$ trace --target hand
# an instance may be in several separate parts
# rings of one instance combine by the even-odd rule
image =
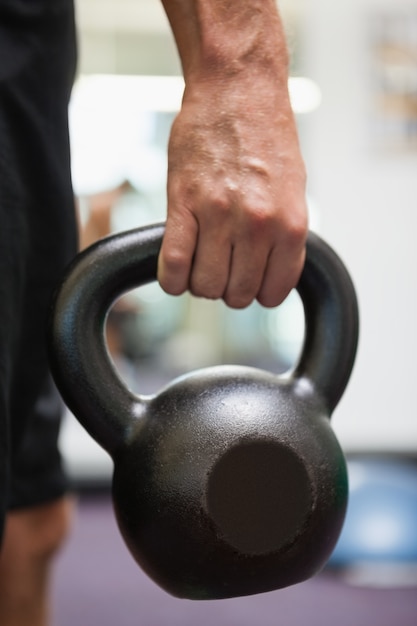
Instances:
[[[280,89],[268,77],[253,75],[243,79],[193,82],[185,91],[182,108],[173,125],[168,152],[168,210],[166,230],[159,258],[158,279],[163,289],[174,296],[189,290],[193,295],[213,299],[222,298],[230,307],[243,308],[256,299],[264,306],[273,307],[281,303],[297,282],[304,264],[307,229],[307,215],[305,197],[305,170],[298,143],[297,133],[286,86]]]

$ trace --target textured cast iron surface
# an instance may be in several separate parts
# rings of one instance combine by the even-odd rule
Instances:
[[[297,288],[304,306],[306,323],[305,340],[299,362],[293,373],[283,376],[253,368],[237,366],[220,366],[197,371],[176,379],[153,397],[138,396],[128,391],[111,364],[104,340],[105,317],[115,299],[126,291],[154,280],[164,227],[157,225],[111,236],[80,254],[70,268],[56,298],[50,328],[50,355],[55,378],[67,404],[82,424],[114,460],[113,500],[121,533],[138,564],[164,589],[176,596],[198,599],[224,598],[267,591],[303,581],[322,568],[337,541],[344,519],[347,496],[346,464],[329,419],[347,384],[355,358],[358,335],[358,310],[354,288],[344,265],[332,249],[314,234],[309,235],[305,268]]]

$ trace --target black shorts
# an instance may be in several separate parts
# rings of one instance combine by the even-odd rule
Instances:
[[[73,0],[0,0],[0,532],[5,513],[10,508],[33,506],[60,497],[67,488],[57,448],[58,425],[61,413],[61,403],[50,379],[45,341],[45,333],[51,295],[65,267],[76,251],[76,229],[73,194],[71,186],[67,110],[75,69],[75,34]]]

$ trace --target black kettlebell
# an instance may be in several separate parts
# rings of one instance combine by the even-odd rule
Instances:
[[[354,288],[345,267],[330,247],[315,235],[309,234],[306,264],[297,289],[304,305],[306,325],[304,347],[297,367],[283,376],[244,366],[217,366],[179,377],[154,396],[138,396],[128,390],[115,371],[107,352],[104,334],[106,315],[114,300],[128,290],[156,279],[157,259],[165,226],[156,225],[104,238],[80,254],[72,264],[56,296],[50,329],[50,354],[54,376],[68,407],[114,461],[113,501],[120,530],[134,558],[155,582],[175,596],[193,599],[217,599],[269,591],[303,581],[321,569],[334,548],[344,520],[347,498],[347,474],[344,456],[328,421],[344,390],[353,367],[358,337],[358,310]]]

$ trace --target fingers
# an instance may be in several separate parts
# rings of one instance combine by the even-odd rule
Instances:
[[[246,237],[240,229],[233,230],[225,226],[215,228],[213,223],[212,228],[201,227],[190,276],[190,292],[197,296],[213,299],[222,298],[231,308],[243,308],[249,305],[255,297],[262,283],[263,274],[268,256],[264,246],[255,246],[251,245],[252,236]]]
[[[236,243],[233,249],[227,286],[223,296],[224,301],[232,308],[243,308],[247,306],[255,299],[265,307],[275,307],[282,303],[292,289],[297,283],[303,269],[305,258],[305,244],[306,232],[304,227],[300,224],[300,228],[291,232],[289,228],[285,229],[276,224],[271,224],[268,232],[254,236],[253,231],[249,231],[246,237],[242,236]]]
[[[198,239],[192,265],[189,281],[189,289],[192,294],[198,297],[204,297],[210,299],[222,299],[228,284],[232,250],[229,228],[224,225],[222,226],[212,222],[206,225],[200,224]]]
[[[262,232],[259,226],[255,224],[256,220],[244,221],[233,240],[231,248],[231,257],[226,286],[222,298],[228,306],[238,309],[245,308],[256,298],[263,281],[264,273],[268,263],[268,259],[273,243],[271,232],[267,233],[267,228]]]
[[[163,289],[174,296],[189,290],[195,296],[216,299],[222,298],[229,307],[244,308],[256,299],[265,307],[279,306],[297,282],[304,266],[306,228],[303,222],[284,228],[269,219],[247,219],[233,219],[233,214],[220,219],[216,210],[202,207],[202,217],[183,211],[181,219],[171,218],[167,220],[166,231],[159,259],[158,278]]]
[[[196,248],[198,236],[198,224],[193,215],[185,210],[178,213],[173,212],[173,217],[168,216],[165,232],[158,260],[158,280],[162,288],[168,293],[172,295],[180,295],[189,289],[189,281],[192,267],[194,252]]]
[[[295,247],[288,251],[288,244],[277,245],[272,251],[264,272],[262,284],[257,294],[256,298],[260,304],[266,307],[274,307],[279,305],[283,302],[290,292],[297,284],[303,269],[305,260],[305,244],[300,245],[301,239]]]
[[[232,249],[230,233],[231,227],[224,222],[215,218],[215,208],[205,207],[200,203],[202,217],[198,218],[195,214],[182,211],[181,216],[173,210],[168,217],[164,237],[158,261],[158,279],[163,289],[172,295],[179,295],[188,289],[194,296],[215,299],[222,298],[228,283]]]

